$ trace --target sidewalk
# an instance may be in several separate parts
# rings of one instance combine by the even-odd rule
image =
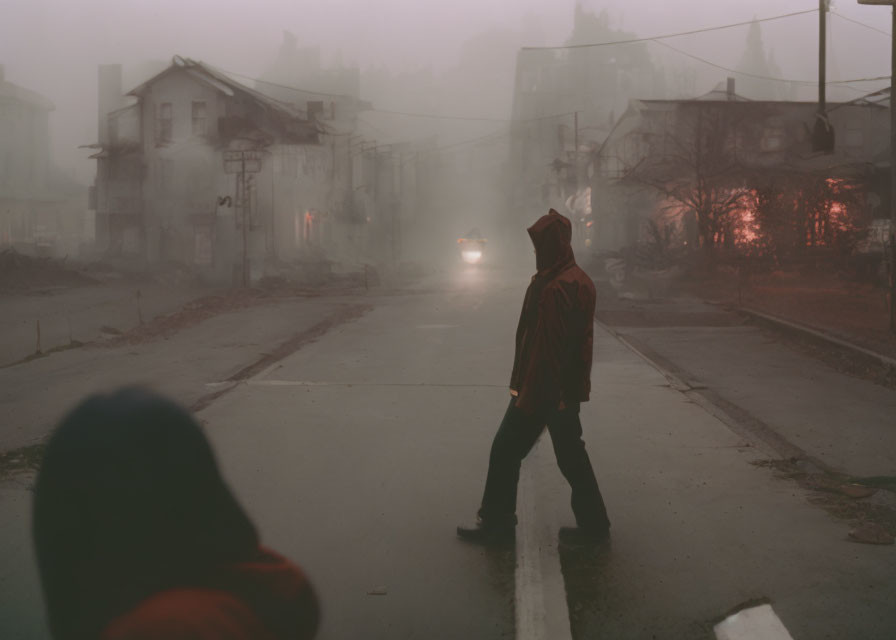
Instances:
[[[6,451],[41,441],[50,431],[62,414],[90,393],[130,384],[149,385],[189,407],[210,392],[220,389],[216,384],[227,380],[292,339],[350,308],[359,307],[358,300],[341,297],[304,297],[272,300],[264,304],[214,316],[165,338],[131,341],[126,336],[115,340],[116,346],[91,346],[63,351],[27,362],[0,369],[0,411],[7,417],[0,426],[0,451]]]
[[[73,342],[87,343],[98,338],[103,327],[122,333],[136,327],[143,321],[147,322],[159,315],[175,311],[191,300],[210,293],[213,289],[177,288],[151,283],[106,283],[63,289],[41,294],[5,293],[0,295],[0,366],[12,364],[34,354],[38,347],[38,324],[40,332],[40,350],[44,352],[67,347]]]

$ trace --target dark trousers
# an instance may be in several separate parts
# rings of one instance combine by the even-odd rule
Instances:
[[[516,500],[521,463],[537,441],[546,425],[549,431],[559,468],[572,488],[572,508],[579,527],[599,530],[610,526],[606,510],[583,440],[578,403],[540,415],[530,415],[517,408],[513,397],[492,443],[485,490],[479,515],[484,524],[500,526],[516,524]]]

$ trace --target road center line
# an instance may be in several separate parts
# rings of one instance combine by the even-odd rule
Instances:
[[[313,387],[318,386],[325,387],[329,386],[338,387],[427,387],[450,388],[507,388],[507,384],[445,383],[401,383],[375,382],[345,382],[323,381],[286,380],[278,379],[251,379],[245,382],[252,386],[302,386]],[[220,383],[208,383],[207,386],[213,386]]]
[[[520,479],[518,502],[521,516],[516,538],[515,613],[516,640],[571,640],[571,631],[568,608],[556,539],[557,532],[550,530],[551,522],[538,519],[534,474],[543,473],[545,469],[542,441],[540,440],[524,464]]]

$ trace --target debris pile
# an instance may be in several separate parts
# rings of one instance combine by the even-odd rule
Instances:
[[[87,285],[96,282],[92,279],[66,265],[66,260],[47,257],[35,257],[23,254],[12,248],[0,250],[0,293],[24,292],[34,290],[64,287],[70,287]]]

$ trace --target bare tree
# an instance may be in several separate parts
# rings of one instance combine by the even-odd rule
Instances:
[[[693,213],[696,221],[696,239],[709,266],[715,263],[716,246],[733,244],[733,214],[743,207],[743,202],[749,191],[744,182],[737,158],[736,116],[707,107],[695,102],[680,111],[674,131],[663,132],[661,141],[653,135],[650,154],[628,172],[627,178],[650,186],[673,204]]]

